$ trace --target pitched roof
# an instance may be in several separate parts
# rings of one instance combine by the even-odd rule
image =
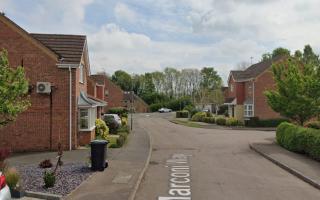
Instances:
[[[230,73],[236,81],[241,81],[257,77],[259,75],[269,68],[270,67],[271,67],[274,62],[277,62],[283,59],[285,57],[281,56],[278,56],[278,57],[257,63],[252,65],[245,70],[243,71],[231,71]]]
[[[62,58],[63,58],[62,63],[66,63],[79,64],[81,61],[82,56],[85,46],[86,40],[86,36],[82,35],[73,35],[51,34],[38,34],[30,33],[30,35],[34,38],[39,41],[48,48],[54,52]]]

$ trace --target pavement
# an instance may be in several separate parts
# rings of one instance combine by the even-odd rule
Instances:
[[[281,200],[285,199],[296,200],[308,199],[309,200],[316,200],[320,199],[320,191],[284,170],[275,165],[271,162],[249,148],[249,143],[263,143],[272,142],[275,137],[275,131],[235,130],[207,129],[187,127],[169,122],[165,114],[152,114],[148,117],[142,116],[137,120],[141,127],[150,133],[153,145],[153,150],[149,167],[141,184],[136,196],[135,200],[159,199],[176,199],[171,197],[175,195],[182,198],[182,194],[187,195],[183,199],[211,200],[215,199],[224,200]],[[187,162],[179,162],[184,164],[185,172],[178,175],[188,177],[188,179],[171,179],[179,174],[172,173],[174,169],[170,163],[173,157],[179,156],[183,157],[188,156]],[[173,184],[172,181],[181,182],[188,182],[188,184]]]
[[[95,173],[85,181],[75,190],[63,199],[72,200],[99,200],[103,199],[118,200],[131,199],[134,197],[138,184],[141,180],[143,171],[146,169],[146,163],[150,155],[150,149],[151,147],[149,135],[139,124],[134,124],[134,130],[129,134],[127,143],[122,148],[116,149],[108,149],[108,155],[109,167],[104,171]],[[56,152],[45,152],[41,153],[16,154],[8,160],[11,166],[38,163],[45,159],[51,158],[53,163],[55,160]],[[82,150],[65,151],[63,155],[63,163],[74,162],[86,162],[88,156],[91,151],[88,149],[80,149]],[[35,198],[25,197],[20,200],[33,200]]]
[[[291,152],[283,148],[275,143],[254,143],[250,144],[250,148],[257,152],[280,167],[286,170],[297,177],[306,182],[319,189],[320,189],[320,162],[314,160],[304,155],[299,154]]]

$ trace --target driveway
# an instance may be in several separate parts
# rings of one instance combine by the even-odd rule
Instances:
[[[143,181],[136,196],[136,200],[155,199],[163,200],[166,199],[172,199],[219,200],[258,200],[278,200],[288,199],[293,200],[309,199],[307,200],[320,199],[320,191],[290,174],[249,149],[248,142],[260,142],[273,140],[275,136],[275,132],[227,130],[192,128],[174,124],[169,121],[173,114],[160,114],[157,113],[148,115],[144,114],[138,115],[134,121],[151,134],[153,143],[153,151],[150,164]],[[186,173],[180,173],[181,177],[186,177],[173,179],[179,175],[173,173],[174,167],[183,167]],[[181,158],[179,162],[171,163],[176,157]],[[176,184],[174,180],[179,180],[181,184]],[[174,195],[181,198],[169,198]]]

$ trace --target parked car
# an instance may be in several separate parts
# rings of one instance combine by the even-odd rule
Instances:
[[[160,113],[165,113],[172,112],[172,110],[167,108],[162,108],[158,110]]]
[[[104,119],[106,117],[113,117],[113,119],[117,122],[120,127],[121,123],[121,119],[118,114],[105,114],[103,115]]]
[[[5,177],[2,173],[1,171],[0,174],[0,200],[11,200],[11,195],[9,187],[7,186]]]

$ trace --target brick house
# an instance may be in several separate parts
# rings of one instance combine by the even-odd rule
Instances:
[[[57,148],[59,142],[61,142],[63,149],[74,149],[87,140],[86,138],[93,138],[95,134],[94,123],[97,116],[97,108],[106,106],[106,102],[90,98],[87,94],[87,78],[90,73],[90,65],[88,57],[88,52],[86,36],[79,35],[37,34],[32,34],[27,32],[9,19],[5,15],[0,15],[0,49],[7,49],[9,60],[11,67],[23,66],[30,85],[29,95],[32,105],[28,110],[20,114],[16,120],[8,125],[0,129],[0,146],[5,146],[10,148],[14,151],[35,151],[52,150]]]
[[[149,109],[149,105],[143,100],[138,96],[132,92],[128,91],[125,91],[124,93],[124,97],[125,109],[126,107],[129,111],[132,105],[134,109],[134,112],[139,113],[146,113],[150,111]]]
[[[106,74],[96,74],[90,76],[90,79],[94,80],[97,84],[101,86],[101,88],[99,91],[103,97],[104,101],[108,102],[108,105],[104,108],[104,112],[106,112],[111,108],[119,107],[123,107],[125,106],[124,101],[124,93],[122,89],[119,86],[112,82]]]
[[[279,61],[283,58],[279,57],[277,58],[257,63],[242,71],[231,71],[229,75],[228,82],[228,91],[224,87],[225,101],[224,105],[228,105],[228,114],[230,117],[234,117],[242,121],[251,117],[257,117],[260,119],[267,119],[278,118],[281,116],[272,110],[267,103],[267,100],[264,94],[265,90],[275,89],[275,84],[271,68],[272,64]]]

